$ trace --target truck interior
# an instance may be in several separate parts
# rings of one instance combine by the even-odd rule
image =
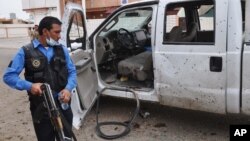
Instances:
[[[150,7],[146,7],[142,8],[138,8],[126,10],[120,13],[110,21],[106,25],[98,34],[95,41],[96,47],[96,57],[99,73],[102,79],[105,83],[148,91],[154,89],[154,83],[153,60],[152,55],[151,32],[151,22],[153,9]],[[209,1],[183,2],[172,3],[167,5],[165,15],[166,27],[164,37],[164,43],[176,43],[180,42],[193,43],[205,42],[209,44],[214,44],[214,25],[212,24],[210,28],[202,29],[199,17],[211,17],[208,22],[214,23],[214,5],[212,0]],[[171,22],[174,18],[175,22]]]
[[[109,84],[133,88],[141,90],[150,91],[153,87],[153,79],[154,81],[153,70],[152,47],[150,33],[151,35],[150,27],[153,9],[149,7],[130,10],[128,10],[120,13],[107,24],[101,31],[97,36],[96,41],[96,58],[98,66],[99,73],[101,77],[104,82]]]

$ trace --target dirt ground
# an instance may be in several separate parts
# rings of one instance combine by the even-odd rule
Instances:
[[[195,141],[225,141],[229,140],[229,124],[249,123],[248,117],[242,117],[218,115],[206,113],[171,108],[152,103],[142,103],[142,110],[150,113],[149,117],[144,119],[138,116],[134,124],[131,132],[126,136],[115,140],[124,141]],[[2,89],[0,97],[0,141],[36,141],[29,110],[29,103],[25,92],[21,92],[8,88],[1,82],[0,87]],[[131,113],[134,109],[135,105],[134,101],[128,100],[106,97],[102,99],[101,106],[100,121],[106,121],[110,120],[123,121],[127,120]],[[93,108],[86,118],[81,129],[74,131],[79,141],[101,141],[105,140],[97,136],[95,132],[96,121],[95,118],[95,108]],[[115,132],[121,130],[116,126],[111,126],[105,129]]]
[[[250,124],[249,116],[227,115],[222,115],[186,110],[161,106],[155,103],[145,102],[141,102],[141,110],[150,114],[147,118],[137,117],[131,131],[128,135],[116,140],[121,141],[225,141],[229,140],[229,126],[232,124]],[[7,87],[2,81],[2,76],[5,69],[13,55],[17,49],[1,48],[1,44],[6,43],[5,47],[11,44],[16,40],[0,41],[0,90],[0,141],[34,141],[36,140],[30,114],[28,97],[24,91],[21,92]],[[108,97],[104,97],[101,102],[100,121],[111,121],[109,120],[123,121],[127,120],[132,113],[135,107],[135,102],[132,100],[128,100]],[[74,131],[79,141],[101,141],[105,140],[97,136],[95,132],[96,121],[95,116],[95,108],[93,108],[87,116],[83,123],[82,128]],[[118,132],[122,129],[116,126],[115,126],[105,127],[110,132]],[[23,42],[19,42],[19,44]]]

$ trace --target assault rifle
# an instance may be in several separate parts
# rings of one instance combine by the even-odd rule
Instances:
[[[72,138],[66,137],[63,128],[63,124],[62,120],[64,121],[64,125],[67,124],[65,119],[64,118],[57,105],[54,99],[52,91],[49,84],[45,83],[41,86],[41,89],[43,93],[44,103],[46,108],[48,112],[49,117],[53,126],[54,126],[56,131],[58,134],[60,141],[73,141]],[[71,129],[67,128],[65,128],[69,130],[67,130],[72,136],[74,140],[75,141],[77,141],[74,134]],[[68,127],[70,126],[66,126]]]

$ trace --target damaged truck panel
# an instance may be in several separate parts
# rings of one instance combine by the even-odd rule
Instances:
[[[245,17],[242,18],[245,18],[245,25],[243,24],[245,30],[244,33],[244,38],[243,43],[244,49],[243,54],[242,71],[242,98],[241,96],[242,102],[242,107],[241,109],[242,113],[247,114],[249,115],[250,113],[250,66],[249,68],[250,64],[250,27],[250,1],[248,0],[246,0],[245,3]]]
[[[159,11],[158,15],[163,15],[164,18],[157,18],[157,31],[163,31],[156,35],[155,64],[156,70],[155,77],[157,93],[161,96],[160,101],[161,104],[177,107],[211,112],[220,113],[226,113],[226,104],[225,106],[226,98],[225,92],[226,88],[226,72],[227,68],[226,59],[227,12],[227,1],[225,0],[213,2],[214,1],[207,1],[203,3],[200,1],[196,1],[182,0],[177,2],[174,0],[170,0],[166,1],[160,1],[161,8],[160,6],[158,10]],[[207,29],[202,29],[203,24],[202,17],[204,16],[197,12],[204,10],[205,7],[215,7],[210,9],[212,13],[209,18],[211,27]],[[172,28],[169,24],[172,16],[179,16],[181,19],[179,25]],[[187,35],[177,36],[177,31],[174,31],[174,28],[182,30],[181,32]],[[219,12],[214,9],[219,9],[223,4],[224,10]],[[183,11],[183,14],[178,13],[174,14],[173,10]],[[184,41],[185,38],[189,38]],[[192,15],[197,15],[196,17]]]
[[[240,105],[241,101],[240,97],[241,87],[241,61],[243,46],[242,47],[243,35],[242,29],[243,19],[242,8],[244,7],[243,2],[233,0],[229,0],[228,3],[228,13],[227,17],[228,21],[227,30],[227,54],[226,61],[227,65],[226,86],[226,101],[227,113],[240,113]],[[239,21],[237,22],[234,21]]]

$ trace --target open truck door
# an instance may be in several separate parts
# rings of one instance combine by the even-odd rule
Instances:
[[[97,83],[97,77],[96,72],[94,66],[94,61],[92,57],[92,49],[89,49],[86,45],[87,41],[86,20],[82,7],[80,5],[72,3],[68,3],[65,8],[63,17],[62,22],[63,23],[62,28],[61,42],[69,48],[71,58],[75,65],[77,70],[77,78],[78,84],[76,88],[72,92],[72,97],[71,106],[73,113],[73,125],[76,129],[80,128],[82,121],[86,115],[86,114],[91,108],[95,100],[96,95]]]

